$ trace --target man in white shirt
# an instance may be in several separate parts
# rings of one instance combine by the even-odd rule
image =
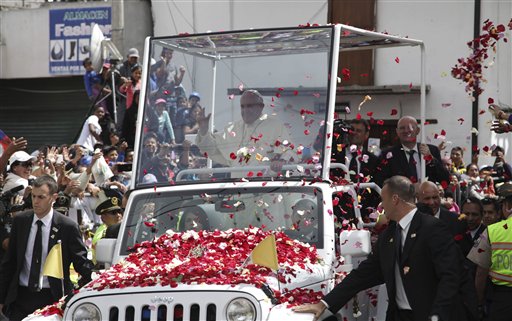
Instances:
[[[53,204],[58,196],[58,187],[56,181],[48,175],[42,175],[35,180],[32,195],[33,210],[21,213],[14,217],[8,248],[3,261],[0,266],[0,311],[6,306],[4,311],[10,320],[21,320],[35,310],[51,304],[59,299],[65,294],[69,294],[73,290],[73,286],[69,278],[70,264],[73,263],[74,268],[83,278],[81,284],[89,281],[93,264],[87,258],[87,251],[83,241],[77,224],[70,219],[52,209]],[[47,256],[51,249],[59,240],[62,245],[62,260],[64,275],[64,280],[43,276],[42,270]],[[62,291],[62,281],[64,285],[64,294]]]
[[[379,237],[371,255],[364,261],[318,303],[295,307],[295,312],[313,313],[317,321],[328,308],[334,314],[359,292],[385,282],[389,298],[386,320],[424,321],[429,320],[466,320],[460,292],[462,281],[462,266],[463,258],[446,229],[445,225],[439,220],[417,211],[415,204],[415,190],[411,181],[402,176],[395,176],[385,181],[381,195],[386,217],[392,221],[389,226]]]

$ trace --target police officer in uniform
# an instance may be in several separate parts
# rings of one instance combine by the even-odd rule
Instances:
[[[493,321],[505,320],[509,321],[512,320],[512,214],[512,183],[504,183],[497,192],[503,199],[502,211],[503,209],[504,220],[491,225],[483,232],[468,255],[468,259],[475,263],[478,267],[476,273],[475,282],[480,306],[483,307],[485,300],[485,291],[488,276],[492,282],[491,297],[491,304],[489,310],[489,316],[488,320]]]
[[[103,224],[99,226],[94,235],[92,241],[93,262],[96,263],[96,255],[95,251],[97,242],[101,239],[106,237],[106,235],[114,234],[116,235],[108,238],[116,238],[118,233],[119,225],[123,217],[123,211],[121,207],[122,198],[122,194],[116,190],[110,189],[105,189],[100,191],[98,204],[95,211],[98,216],[100,214]],[[117,233],[109,233],[109,229],[117,227]]]

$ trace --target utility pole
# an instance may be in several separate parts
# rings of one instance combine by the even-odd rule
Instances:
[[[123,56],[125,52],[124,43],[124,0],[112,0],[112,33],[111,38],[114,44],[119,50]]]

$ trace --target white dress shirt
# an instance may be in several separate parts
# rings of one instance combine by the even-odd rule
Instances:
[[[345,157],[346,162],[345,163],[346,167],[350,170],[350,163],[352,159],[352,152],[349,151],[351,150],[346,150]],[[359,158],[360,158],[359,156],[363,154],[358,154],[358,150],[353,151],[359,155],[356,157],[357,169],[356,175],[360,173],[361,169],[361,166]]]
[[[20,272],[19,281],[19,285],[24,287],[28,287],[29,278],[33,252],[33,247],[37,231],[37,221],[40,219],[34,214],[33,220],[31,226],[28,238],[27,246],[25,252],[25,256],[22,268]],[[53,215],[53,209],[50,209],[49,213],[39,220],[43,222],[41,229],[42,233],[42,258],[40,276],[40,288],[50,288],[47,276],[43,278],[42,271],[48,252],[49,239],[50,235],[52,221]]]
[[[395,275],[396,297],[396,302],[399,309],[404,310],[412,310],[407,298],[405,291],[401,274],[399,269],[402,268],[397,264],[395,264]],[[418,209],[414,208],[401,219],[397,224],[399,224],[401,228],[402,237],[401,238],[402,242],[401,246],[403,247],[405,243],[412,220],[417,210]]]

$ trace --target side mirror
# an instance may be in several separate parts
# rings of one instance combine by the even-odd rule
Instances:
[[[342,231],[339,238],[340,242],[340,255],[345,256],[349,255],[352,257],[357,257],[366,256],[370,254],[371,250],[371,236],[369,230],[352,230],[348,231]]]
[[[105,266],[111,266],[113,260],[115,247],[116,245],[117,239],[101,239],[97,242],[96,247],[96,259],[98,263],[105,264]]]

